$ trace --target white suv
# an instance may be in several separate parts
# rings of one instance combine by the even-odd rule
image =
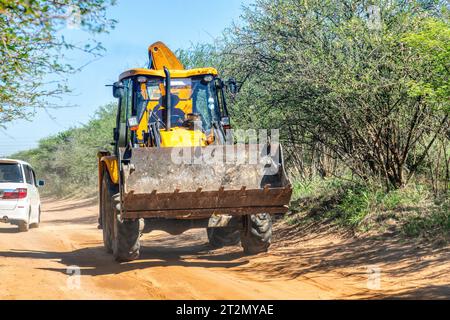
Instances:
[[[39,226],[40,218],[40,205],[41,205],[39,193],[37,187],[44,185],[44,181],[37,181],[34,171],[28,163],[19,160],[5,159],[0,159],[0,222],[10,223],[18,226],[21,232],[26,231],[30,228],[35,228]]]

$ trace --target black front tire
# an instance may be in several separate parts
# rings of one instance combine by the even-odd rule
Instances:
[[[230,246],[237,245],[240,241],[240,232],[238,229],[229,227],[218,227],[216,228],[207,228],[207,234],[210,245],[215,248],[220,248],[226,246]]]
[[[121,262],[126,262],[135,260],[139,258],[140,244],[139,240],[140,236],[139,219],[120,219],[120,194],[116,194],[113,198],[113,202],[115,203],[114,210],[114,232],[112,244],[113,250],[113,255],[116,261]]]
[[[244,250],[244,253],[251,255],[261,253],[267,251],[271,243],[272,233],[272,222],[271,215],[267,213],[261,213],[243,217],[243,221],[244,227],[241,233],[241,244]]]

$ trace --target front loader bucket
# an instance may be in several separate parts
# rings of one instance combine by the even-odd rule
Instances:
[[[284,171],[281,148],[279,144],[253,144],[249,145],[218,145],[203,147],[149,148],[134,148],[128,164],[124,165],[123,173],[122,218],[143,218],[158,217],[184,219],[208,218],[214,214],[242,215],[260,213],[285,213],[292,193],[291,185]]]

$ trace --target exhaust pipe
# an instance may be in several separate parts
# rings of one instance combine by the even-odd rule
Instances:
[[[165,98],[166,106],[166,129],[168,132],[171,128],[171,79],[169,70],[165,67],[164,66],[164,71],[166,79],[166,100]]]

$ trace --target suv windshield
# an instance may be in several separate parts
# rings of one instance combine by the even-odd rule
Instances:
[[[0,163],[0,183],[23,183],[23,177],[21,169],[19,164],[13,163]]]
[[[204,81],[204,76],[192,78],[173,78],[171,81],[171,95],[172,107],[171,122],[172,126],[181,126],[189,113],[196,113],[201,116],[202,124],[204,130],[209,130],[213,121],[220,121],[220,111],[217,98],[216,87],[213,81]],[[141,90],[137,90],[136,103],[137,108],[136,112],[139,116],[145,106],[150,110],[153,110],[152,121],[160,120],[164,122],[164,102],[165,88],[163,79],[156,78],[148,80],[146,83],[139,84]]]

